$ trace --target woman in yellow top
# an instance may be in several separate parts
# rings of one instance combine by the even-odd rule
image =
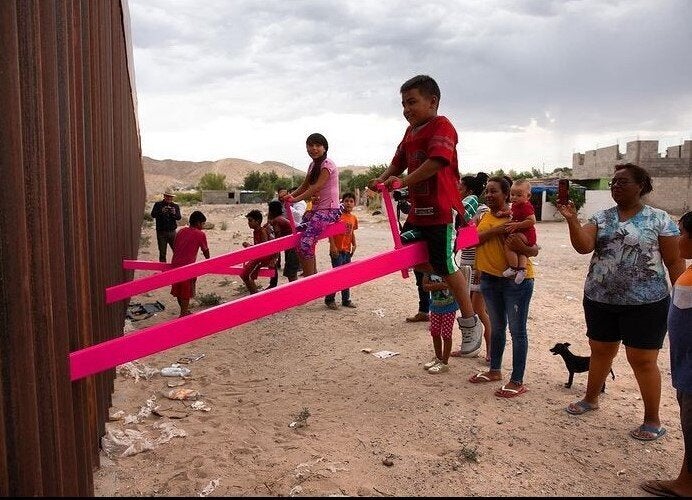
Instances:
[[[473,383],[482,383],[502,380],[501,365],[506,342],[506,330],[509,325],[512,342],[512,371],[509,382],[495,392],[495,396],[509,398],[518,396],[527,391],[523,381],[528,349],[527,323],[529,306],[534,286],[534,271],[530,258],[527,263],[525,280],[518,284],[512,279],[503,276],[503,272],[507,267],[504,246],[508,216],[497,216],[510,210],[508,204],[511,181],[504,177],[492,177],[487,182],[484,201],[491,211],[484,214],[477,226],[480,242],[476,249],[476,269],[481,272],[480,287],[491,322],[490,369],[474,375],[468,380]],[[537,246],[528,247],[515,235],[511,235],[506,238],[513,249],[534,257],[538,252]]]

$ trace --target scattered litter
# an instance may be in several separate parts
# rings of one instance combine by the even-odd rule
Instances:
[[[289,493],[289,496],[293,497],[299,495],[301,495],[303,492],[303,488],[299,485],[295,485],[297,486],[292,487]]]
[[[187,364],[193,363],[194,362],[205,357],[205,353],[204,355],[203,353],[198,355],[182,356],[178,361],[178,363]]]
[[[617,472],[616,474],[618,477],[625,474],[626,473],[626,469],[623,469],[618,471]]]
[[[174,363],[169,367],[162,368],[160,372],[162,376],[171,377],[179,376],[184,377],[190,375],[191,370],[185,367],[183,367],[176,363]]]
[[[385,317],[385,313],[383,309],[380,308],[372,311],[373,313],[381,318],[383,318]]]
[[[178,410],[171,408],[162,409],[158,407],[151,412],[156,415],[173,419],[181,419],[187,417],[188,413],[184,411]]]
[[[204,401],[199,400],[194,402],[193,402],[190,407],[190,408],[194,410],[207,411],[207,412],[211,410],[211,406],[210,408]]]
[[[123,410],[119,410],[111,414],[109,414],[109,421],[116,421],[121,419],[124,417],[125,413]]]
[[[148,379],[159,372],[159,370],[142,363],[135,361],[118,365],[117,370],[118,374],[131,377],[135,379],[135,383],[139,382],[140,378]]]
[[[564,297],[568,300],[575,300],[575,297],[568,295],[567,295]]]
[[[186,384],[186,381],[182,379],[180,380],[172,380],[167,382],[167,386],[171,388],[176,387],[178,387]]]
[[[373,353],[372,354],[372,355],[380,359],[384,359],[392,357],[401,354],[397,352],[382,350],[384,351],[380,351]]]
[[[107,456],[111,457],[116,454],[122,457],[130,456],[154,448],[154,443],[141,432],[129,429],[122,430],[114,429],[108,429],[105,434],[101,439],[102,448]]]
[[[168,399],[177,400],[184,400],[195,399],[199,397],[199,392],[195,390],[187,388],[179,387],[171,390],[164,394]]]
[[[161,444],[165,443],[169,441],[174,437],[186,437],[187,433],[185,430],[177,428],[174,423],[163,421],[165,422],[155,423],[153,427],[161,430],[160,436],[156,440],[155,444]]]
[[[165,310],[165,306],[159,301],[152,303],[130,303],[126,313],[126,318],[132,321],[138,321],[150,318],[158,312]]]
[[[205,497],[212,493],[220,483],[220,479],[214,479],[210,481],[210,482],[202,491],[199,495],[201,497]]]
[[[372,351],[372,349],[370,348],[365,348],[361,349],[361,352],[366,353],[371,353]]]

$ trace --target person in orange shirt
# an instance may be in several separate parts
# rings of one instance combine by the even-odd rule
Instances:
[[[355,230],[358,229],[358,221],[356,216],[352,213],[356,203],[355,194],[348,192],[343,195],[341,200],[344,211],[339,220],[346,225],[346,231],[342,234],[336,235],[329,238],[330,249],[329,250],[332,267],[335,268],[350,263],[357,246],[355,234]],[[350,300],[350,289],[341,290],[342,306],[350,308],[356,308],[355,304]],[[336,293],[325,296],[325,303],[329,309],[338,309],[335,299]]]

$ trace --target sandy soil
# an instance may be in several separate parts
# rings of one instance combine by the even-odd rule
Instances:
[[[565,405],[583,395],[587,374],[577,374],[572,388],[566,389],[567,372],[562,360],[548,351],[557,342],[570,342],[574,353],[588,355],[581,304],[581,291],[589,257],[578,255],[569,245],[565,223],[555,222],[538,225],[541,253],[535,260],[537,276],[528,324],[530,347],[525,381],[530,391],[516,399],[499,399],[493,394],[501,383],[470,384],[467,377],[484,368],[483,358],[452,359],[450,372],[431,376],[421,368],[433,352],[426,324],[403,322],[418,309],[413,276],[405,281],[398,272],[351,289],[356,309],[329,310],[319,300],[120,366],[101,461],[94,475],[96,496],[439,496],[645,496],[637,485],[644,479],[676,476],[683,447],[677,405],[670,382],[667,340],[659,359],[664,382],[660,416],[669,433],[657,442],[640,442],[628,437],[628,431],[641,423],[643,410],[635,380],[621,349],[614,365],[616,380],[609,379],[600,409],[577,418],[564,412]],[[207,231],[212,256],[235,250],[251,235],[243,215],[253,207],[247,206],[198,206],[216,227]],[[393,247],[387,219],[359,209],[358,259]],[[185,365],[192,372],[180,388],[198,392],[197,399],[171,400],[162,395],[172,390],[169,383],[183,379],[160,376],[158,370],[187,357],[194,357],[205,356]],[[135,330],[177,318],[178,308],[167,287],[132,298],[132,302],[162,302],[167,308],[149,319],[131,322]],[[198,294],[216,293],[226,302],[246,295],[238,276],[209,276],[198,279]],[[139,259],[157,260],[154,230],[146,227]],[[318,245],[318,269],[328,269],[327,246]],[[508,339],[503,371],[506,382],[511,365],[511,345]],[[399,353],[383,360],[371,354],[383,350]]]

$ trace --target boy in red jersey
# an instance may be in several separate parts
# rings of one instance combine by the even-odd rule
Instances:
[[[178,267],[189,264],[194,263],[197,257],[198,251],[201,250],[206,259],[210,259],[210,253],[205,233],[202,230],[207,219],[201,211],[195,211],[190,215],[189,222],[189,226],[178,231],[175,238],[174,249],[171,263],[173,267]],[[180,308],[179,318],[190,314],[189,307],[190,300],[195,294],[196,282],[195,278],[172,284],[171,294],[176,297]]]
[[[467,284],[454,259],[454,244],[456,235],[454,205],[458,194],[456,188],[460,177],[458,168],[456,147],[458,138],[455,128],[447,118],[437,114],[440,98],[440,89],[434,79],[426,75],[417,75],[401,85],[403,113],[409,125],[389,167],[377,178],[369,182],[372,189],[377,183],[383,183],[390,189],[396,184],[408,188],[411,207],[406,221],[415,238],[425,240],[428,250],[429,262],[420,266],[417,270],[441,276],[453,294],[461,310],[461,316],[458,320],[462,335],[462,353],[466,356],[471,356],[481,351],[482,325],[473,309]],[[398,176],[406,171],[407,175],[401,180]],[[442,357],[448,360],[449,352],[444,352]],[[444,349],[450,350],[451,343]]]

